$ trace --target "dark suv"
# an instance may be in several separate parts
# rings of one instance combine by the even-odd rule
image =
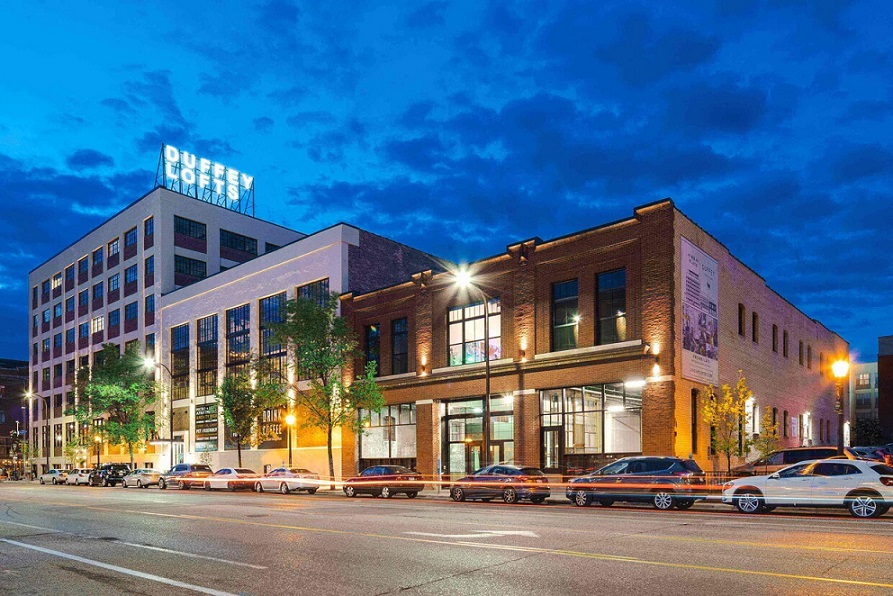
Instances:
[[[211,475],[213,471],[207,464],[192,464],[182,463],[176,465],[160,477],[158,485],[160,489],[165,490],[168,486],[172,486],[183,488],[188,488],[191,484],[187,482],[181,485],[179,481],[182,476],[187,480],[193,480],[197,478],[203,478]]]
[[[89,477],[89,486],[96,486],[100,485],[105,487],[114,486],[123,481],[123,477],[130,472],[130,468],[126,464],[114,463],[103,464],[98,468],[93,470]]]
[[[705,499],[705,474],[694,460],[670,456],[639,456],[622,458],[588,475],[571,479],[566,489],[566,497],[579,506],[589,506],[594,499],[603,506],[611,506],[615,501],[632,502],[649,502],[657,509],[665,510],[673,508],[688,509],[698,500]]]

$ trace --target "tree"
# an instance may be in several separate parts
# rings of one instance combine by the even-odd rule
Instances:
[[[384,403],[381,393],[374,379],[376,371],[374,363],[367,364],[363,375],[345,383],[342,373],[359,354],[357,337],[345,318],[337,315],[339,301],[337,293],[330,293],[322,304],[310,299],[298,298],[286,302],[284,322],[273,325],[275,340],[288,346],[291,359],[289,366],[293,369],[295,381],[290,386],[295,396],[295,403],[305,416],[303,426],[317,428],[326,432],[330,478],[334,478],[333,433],[335,428],[347,427],[362,433],[358,409],[380,410]],[[302,384],[296,380],[310,381]]]
[[[852,430],[852,434],[854,435],[853,444],[867,446],[883,444],[883,430],[877,418],[857,418],[856,422]]]
[[[758,437],[753,441],[753,445],[764,461],[766,461],[769,455],[778,449],[780,445],[779,435],[778,434],[779,426],[777,421],[773,422],[772,410],[766,407],[761,420],[761,431]],[[768,472],[768,461],[766,464]]]
[[[89,450],[91,446],[85,441],[81,439],[81,435],[76,433],[72,438],[67,441],[63,449],[63,453],[66,463],[73,467],[78,467],[79,461],[82,465],[86,460],[86,454]]]
[[[98,418],[104,418],[103,423],[93,429],[111,444],[124,445],[129,453],[131,467],[134,463],[134,449],[150,438],[154,423],[154,413],[146,412],[155,402],[156,395],[154,382],[144,368],[138,342],[128,345],[123,355],[116,344],[105,344],[95,360],[92,368],[82,369],[78,375],[77,389],[78,399],[65,413],[74,415],[80,425],[91,424]]]
[[[711,428],[711,445],[714,452],[724,454],[727,461],[727,473],[731,473],[731,459],[733,455],[741,456],[750,449],[751,441],[745,430],[749,422],[749,415],[746,405],[753,395],[748,388],[744,377],[739,369],[739,378],[734,389],[727,384],[722,385],[720,395],[716,394],[713,386],[707,386],[704,393],[705,397],[702,409],[704,418]]]
[[[216,397],[221,406],[229,431],[235,436],[238,456],[238,466],[242,467],[242,457],[241,450],[243,443],[255,446],[266,440],[278,438],[277,434],[264,430],[263,426],[255,424],[263,414],[264,410],[281,406],[286,402],[278,383],[269,382],[268,376],[262,373],[253,380],[251,374],[245,372],[225,377],[216,392]],[[251,368],[256,375],[259,365],[255,363]]]

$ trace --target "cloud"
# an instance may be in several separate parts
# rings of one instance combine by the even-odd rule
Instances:
[[[444,17],[444,13],[448,6],[447,2],[439,1],[429,2],[407,15],[405,19],[405,26],[412,28],[426,28],[443,25],[445,22]]]
[[[69,168],[76,170],[92,169],[104,166],[114,166],[114,159],[110,156],[92,149],[79,149],[66,158],[66,163]]]
[[[269,132],[272,128],[274,124],[274,120],[268,117],[264,116],[263,117],[255,118],[252,122],[255,130],[260,133],[265,133]]]

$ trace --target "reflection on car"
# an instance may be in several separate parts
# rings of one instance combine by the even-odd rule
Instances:
[[[154,485],[158,485],[161,476],[160,471],[149,468],[134,469],[122,479],[122,487],[127,488],[133,486],[139,488],[145,488]]]
[[[543,503],[551,494],[548,479],[540,469],[531,467],[521,467],[504,464],[497,464],[479,469],[471,475],[460,479],[451,485],[450,490],[451,499],[458,502],[477,499],[484,501],[500,498],[506,503],[513,504],[524,498],[535,504]]]
[[[194,481],[211,475],[213,471],[207,464],[193,464],[181,463],[174,466],[160,477],[158,485],[160,489],[164,490],[169,486],[178,486],[182,489],[188,489]],[[178,482],[181,478],[185,478],[187,482],[183,483]]]
[[[243,468],[223,468],[210,475],[205,477],[201,485],[205,490],[224,489],[231,491],[242,489],[254,489],[255,483],[260,476],[254,470]]]
[[[69,470],[65,483],[67,485],[88,485],[90,476],[93,472],[93,469],[87,468],[78,468]]]
[[[65,470],[57,469],[52,469],[47,472],[39,476],[39,484],[54,484],[52,485],[62,484],[67,480],[67,473]]]
[[[258,492],[271,491],[278,491],[283,494],[287,494],[293,491],[305,490],[310,494],[316,493],[319,487],[319,475],[309,470],[302,468],[291,468],[281,467],[272,470],[267,474],[258,479],[255,483],[255,490]]]
[[[130,473],[130,469],[128,465],[120,463],[106,463],[93,470],[89,478],[89,484],[92,486],[100,485],[104,487],[113,486],[122,481],[125,476]]]
[[[771,511],[779,506],[846,507],[854,517],[867,518],[880,516],[887,512],[893,504],[893,468],[883,464],[867,460],[826,459],[817,461],[800,463],[769,475],[741,478],[723,484],[722,501],[735,506],[741,513],[759,513]]]
[[[354,497],[360,494],[367,494],[389,498],[398,493],[404,493],[409,498],[415,498],[422,489],[424,484],[422,475],[406,467],[395,465],[383,465],[366,468],[359,476],[346,479],[343,489],[346,496]]]

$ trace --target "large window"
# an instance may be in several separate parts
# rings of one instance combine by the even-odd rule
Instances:
[[[218,351],[218,316],[213,315],[197,320],[197,375],[198,379],[197,396],[211,395],[216,391],[217,385]]]
[[[205,262],[200,260],[182,256],[180,255],[175,255],[175,273],[184,274],[193,277],[200,278],[205,278],[207,274],[207,267]]]
[[[150,236],[154,234],[154,217],[150,217],[144,221],[144,236]]]
[[[551,306],[552,322],[552,351],[558,351],[576,348],[578,344],[579,313],[578,306],[578,280],[574,280],[552,284],[552,302]]]
[[[392,374],[402,374],[408,372],[408,323],[406,318],[391,320],[391,346],[392,356],[391,360],[392,366]]]
[[[119,241],[117,237],[115,239],[108,243],[108,249],[107,247],[109,257],[116,255],[120,252]]]
[[[139,302],[133,302],[125,305],[125,321],[135,320],[138,319],[139,306]]]
[[[596,281],[596,315],[598,319],[598,325],[596,341],[600,345],[615,343],[625,341],[627,337],[626,277],[624,268],[614,271],[598,274]]]
[[[147,277],[154,274],[154,256],[150,256],[145,259],[145,276]]]
[[[283,292],[260,300],[259,305],[261,344],[261,352],[271,368],[271,373],[273,377],[279,376],[284,377],[286,373],[285,366],[286,348],[283,344],[275,340],[273,327],[277,324],[285,321],[285,313],[286,293]]]
[[[226,338],[227,346],[226,361],[227,367],[231,368],[232,372],[242,371],[240,366],[250,361],[250,306],[246,304],[226,311]]]
[[[543,436],[544,469],[571,469],[591,467],[604,454],[641,453],[641,415],[642,397],[641,388],[620,383],[609,383],[580,387],[571,387],[540,391],[541,414],[540,419]]]
[[[255,255],[257,255],[257,240],[237,233],[221,229],[220,232],[220,241],[221,247],[225,247]]]
[[[119,289],[120,285],[120,274],[115,273],[108,278],[108,290],[110,293]]]
[[[327,278],[321,280],[297,287],[297,297],[299,298],[312,300],[321,306],[324,306],[329,296],[329,279]]]
[[[137,228],[133,227],[125,233],[125,247],[135,246],[137,242]]]
[[[171,361],[172,395],[173,399],[189,398],[189,324],[184,324],[171,328]]]
[[[364,326],[364,352],[365,360],[367,367],[371,362],[375,367],[375,376],[381,375],[380,358],[380,326],[378,323]]]
[[[449,308],[448,318],[449,366],[484,362],[484,302],[479,302],[466,305]],[[487,301],[488,321],[488,346],[489,360],[501,359],[501,303],[499,298],[494,298]]]
[[[138,270],[137,265],[133,265],[125,268],[125,282],[126,284],[137,282],[138,278]]]
[[[416,415],[415,404],[402,404],[383,407],[379,412],[360,409],[359,414],[364,430],[360,436],[360,459],[368,463],[384,463],[388,460],[402,460],[416,457]],[[393,461],[390,463],[403,463],[398,461]]]
[[[206,240],[206,225],[202,223],[187,219],[179,216],[175,216],[174,221],[176,234],[181,234],[201,240]]]
[[[103,249],[99,248],[92,253],[92,261],[94,267],[102,265],[103,261]]]

